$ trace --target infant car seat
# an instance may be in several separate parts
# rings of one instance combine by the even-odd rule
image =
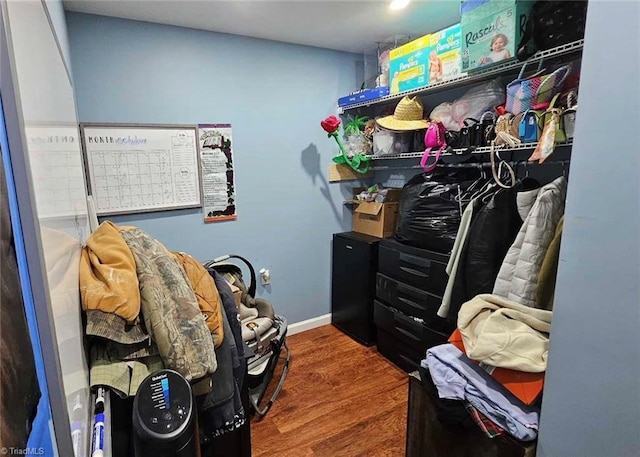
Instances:
[[[265,416],[275,401],[281,390],[288,372],[290,360],[290,353],[286,341],[288,327],[286,318],[276,314],[271,303],[263,298],[256,298],[256,277],[254,268],[248,260],[238,255],[225,255],[206,263],[205,267],[214,270],[223,276],[230,285],[235,296],[241,322],[242,336],[244,343],[250,350],[247,359],[247,381],[249,389],[249,399],[253,410],[261,419]],[[260,409],[260,404],[273,377],[283,346],[286,352],[283,370],[274,393],[264,407]],[[241,268],[237,265],[227,261],[231,259],[238,259],[245,263],[249,270],[251,278],[248,288],[244,282]]]

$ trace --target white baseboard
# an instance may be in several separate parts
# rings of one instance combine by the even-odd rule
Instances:
[[[292,324],[288,325],[288,329],[287,333],[289,336],[323,326],[331,323],[331,313],[329,313],[324,315]]]

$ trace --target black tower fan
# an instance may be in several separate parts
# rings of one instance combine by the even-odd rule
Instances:
[[[147,377],[141,384],[134,399],[133,410],[133,434],[135,457],[198,457],[200,453],[194,397],[190,386],[186,379],[176,372],[171,370],[162,370]]]

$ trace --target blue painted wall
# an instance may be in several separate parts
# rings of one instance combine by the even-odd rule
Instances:
[[[361,56],[322,49],[176,27],[67,12],[67,20],[79,117],[81,122],[155,123],[232,123],[235,161],[238,221],[204,224],[202,210],[183,210],[111,218],[116,222],[136,225],[160,240],[170,249],[188,252],[202,261],[228,253],[235,253],[248,257],[256,269],[264,267],[271,269],[272,285],[257,290],[259,294],[272,301],[278,313],[285,315],[291,323],[330,313],[330,266],[332,233],[351,229],[351,212],[341,204],[354,184],[327,184],[327,169],[336,148],[319,127],[320,120],[335,112],[337,98],[356,88],[356,62]]]

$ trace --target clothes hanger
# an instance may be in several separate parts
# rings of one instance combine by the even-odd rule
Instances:
[[[533,190],[541,187],[539,182],[536,178],[530,177],[529,171],[529,167],[530,163],[526,160],[519,163],[522,164],[525,170],[525,174],[524,178],[520,179],[518,183],[518,192]]]
[[[488,180],[481,189],[471,196],[471,201],[481,198],[484,198],[488,196],[488,195],[492,195],[496,189],[497,185],[496,184],[493,180]]]
[[[484,186],[485,183],[483,182],[486,178],[484,171],[481,164],[476,164],[476,166],[480,171],[480,177],[473,182],[469,187],[463,191],[462,193],[458,187],[458,195],[454,196],[454,200],[459,204],[462,210],[462,203],[466,204],[472,200],[472,192],[477,189],[480,185]]]
[[[481,173],[480,177],[477,179],[466,189],[465,194],[473,191],[483,180],[482,170],[480,166],[477,167],[480,169]]]
[[[480,177],[469,186],[464,192],[461,197],[461,202],[469,203],[474,199],[476,194],[482,193],[487,183],[486,181],[487,179],[486,174],[483,169],[482,164],[479,163],[475,165],[480,171]]]

